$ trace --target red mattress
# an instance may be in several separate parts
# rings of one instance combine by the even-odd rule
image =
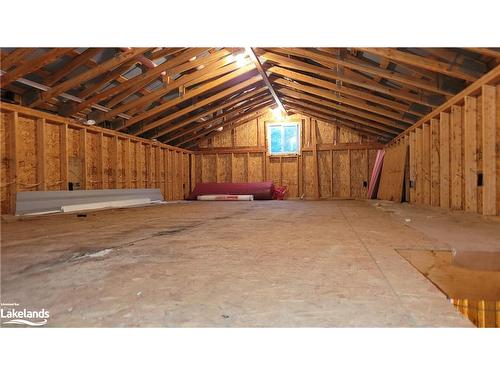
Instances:
[[[188,200],[196,200],[199,195],[225,194],[236,195],[253,195],[255,200],[271,200],[273,195],[274,187],[273,182],[257,182],[253,183],[200,183],[196,184],[195,188],[188,198]]]

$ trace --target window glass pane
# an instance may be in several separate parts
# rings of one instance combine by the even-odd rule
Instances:
[[[297,126],[295,125],[291,125],[293,126],[284,126],[284,138],[283,151],[289,153],[293,153],[297,152],[298,148]]]
[[[271,146],[271,150],[269,150],[273,153],[281,152],[282,150],[282,146],[281,127],[279,126],[272,126],[271,128],[270,126]]]

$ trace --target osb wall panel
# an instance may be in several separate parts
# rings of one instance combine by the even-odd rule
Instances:
[[[131,181],[131,185],[134,189],[139,187],[139,177],[138,160],[139,156],[138,149],[138,142],[131,142],[130,145],[130,168],[131,172],[130,175]]]
[[[389,149],[385,152],[377,198],[385,200],[391,200],[397,202],[403,202],[403,187],[407,154],[408,150],[406,142],[401,142],[398,146]],[[430,181],[426,180],[428,187],[430,182]]]
[[[217,154],[213,154],[209,155],[202,155],[201,162],[200,164],[197,164],[197,167],[200,167],[202,172],[201,175],[201,182],[216,182],[218,174],[217,167]]]
[[[332,196],[331,188],[332,186],[332,151],[318,151],[318,160],[319,186],[320,186],[319,190],[320,198],[327,198]]]
[[[277,185],[288,186],[288,198],[323,199],[338,198],[362,198],[366,196],[367,185],[377,150],[382,147],[371,139],[335,125],[300,115],[289,116],[284,122],[296,122],[300,124],[301,143],[302,149],[300,155],[270,156],[267,152],[267,134],[266,123],[277,122],[267,113],[230,131],[223,131],[200,143],[200,150],[195,157],[194,174],[194,183],[222,181],[243,182],[273,181]],[[217,168],[214,166],[217,158]],[[351,182],[351,173],[354,177]],[[351,183],[357,184],[351,187]]]
[[[17,184],[25,191],[37,190],[37,149],[36,120],[29,118],[19,117],[17,127],[16,157],[17,163]]]
[[[60,151],[61,147],[60,130],[59,126],[56,124],[52,124],[47,122],[45,128],[45,160],[46,190],[59,190],[62,182],[61,179],[61,170]]]
[[[248,153],[248,172],[249,172],[248,176],[249,182],[258,181],[263,181],[265,178],[263,165],[264,167],[265,156],[261,153]]]
[[[88,183],[89,189],[100,189],[102,181],[100,177],[101,169],[101,156],[102,158],[101,149],[100,138],[99,133],[91,133],[87,132],[86,138],[87,146],[87,153],[86,157],[87,163],[87,173]]]
[[[103,140],[102,150],[103,154],[103,177],[102,188],[107,189],[112,188],[114,181],[113,175],[116,167],[116,162],[113,161],[112,138],[104,135]]]
[[[183,176],[182,183],[184,188],[183,193],[184,197],[188,197],[191,191],[191,175],[190,177],[191,171],[191,156],[188,154],[184,153],[180,154],[182,155],[184,161],[183,170]]]
[[[341,198],[350,198],[350,158],[349,149],[344,151],[338,151],[333,153],[333,176],[334,174],[333,183],[333,196]]]
[[[411,203],[489,215],[500,215],[500,85],[487,83],[480,79],[473,89],[467,89],[433,112],[387,147],[388,151],[405,144],[409,147],[410,199]]]
[[[1,195],[1,212],[8,212],[9,208],[10,201],[10,185],[12,184],[11,179],[10,172],[10,164],[11,160],[10,156],[11,132],[8,131],[8,121],[7,117],[11,114],[9,114],[2,112],[0,114],[1,118],[0,123],[0,156],[1,160],[0,173]]]
[[[257,144],[257,130],[256,121],[258,120],[254,120],[246,124],[241,126],[234,129],[235,145],[237,147],[243,147],[252,146]]]
[[[288,197],[299,197],[298,182],[298,169],[297,158],[290,158],[282,158],[281,165],[281,185],[284,185],[288,187]]]
[[[68,128],[67,133],[68,161],[68,182],[82,186],[83,182],[83,162],[84,164],[83,154],[80,141],[81,137],[80,130],[76,129]],[[66,189],[61,184],[61,189]]]
[[[368,186],[369,175],[368,162],[368,150],[350,150],[350,175],[351,197],[354,198],[365,198],[367,194]]]
[[[125,163],[124,161],[126,157],[126,147],[128,147],[124,144],[128,141],[126,140],[118,139],[117,142],[117,156],[118,154],[116,166],[117,170],[117,188],[125,188],[126,184],[125,177],[126,176],[125,169]]]
[[[18,191],[51,190],[68,190],[70,182],[74,189],[129,188],[152,187],[160,188],[166,199],[183,199],[189,192],[191,188],[189,151],[161,144],[98,127],[86,127],[69,119],[20,106],[2,103],[0,112],[1,202],[1,213],[15,213],[15,196]],[[178,155],[171,165],[165,162],[169,153]],[[170,174],[171,192],[167,178]]]
[[[248,173],[247,168],[247,162],[248,158],[247,154],[234,154],[232,160],[232,165],[230,164],[229,166],[231,170],[230,171],[232,174],[232,182],[239,183],[247,182],[247,177]]]
[[[273,157],[269,159],[268,169],[267,174],[268,172],[268,180],[273,181],[274,184],[279,185],[280,185],[282,180],[281,173],[281,162],[283,160],[279,157]]]
[[[217,156],[217,182],[231,182],[231,155],[229,154],[222,154]]]

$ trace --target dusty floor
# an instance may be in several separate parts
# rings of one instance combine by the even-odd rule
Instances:
[[[59,215],[2,223],[1,301],[5,303],[15,302],[26,308],[50,310],[49,326],[68,327],[108,326],[189,327],[316,327],[448,326],[468,327],[473,325],[457,312],[439,290],[393,249],[412,249],[433,250],[453,247],[453,236],[443,237],[447,242],[433,238],[435,228],[426,230],[432,215],[439,216],[439,223],[452,232],[461,230],[472,218],[480,229],[482,246],[491,242],[493,251],[500,232],[500,222],[464,214],[457,218],[436,210],[411,208],[397,204],[339,200],[335,201],[198,202],[88,213],[86,217]]]

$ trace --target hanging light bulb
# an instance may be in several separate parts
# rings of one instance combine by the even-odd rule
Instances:
[[[278,107],[277,107],[273,109],[272,110],[273,115],[276,120],[282,120],[284,117],[283,111]]]
[[[242,53],[235,56],[235,60],[238,67],[240,68],[246,65],[247,64],[246,55]]]

